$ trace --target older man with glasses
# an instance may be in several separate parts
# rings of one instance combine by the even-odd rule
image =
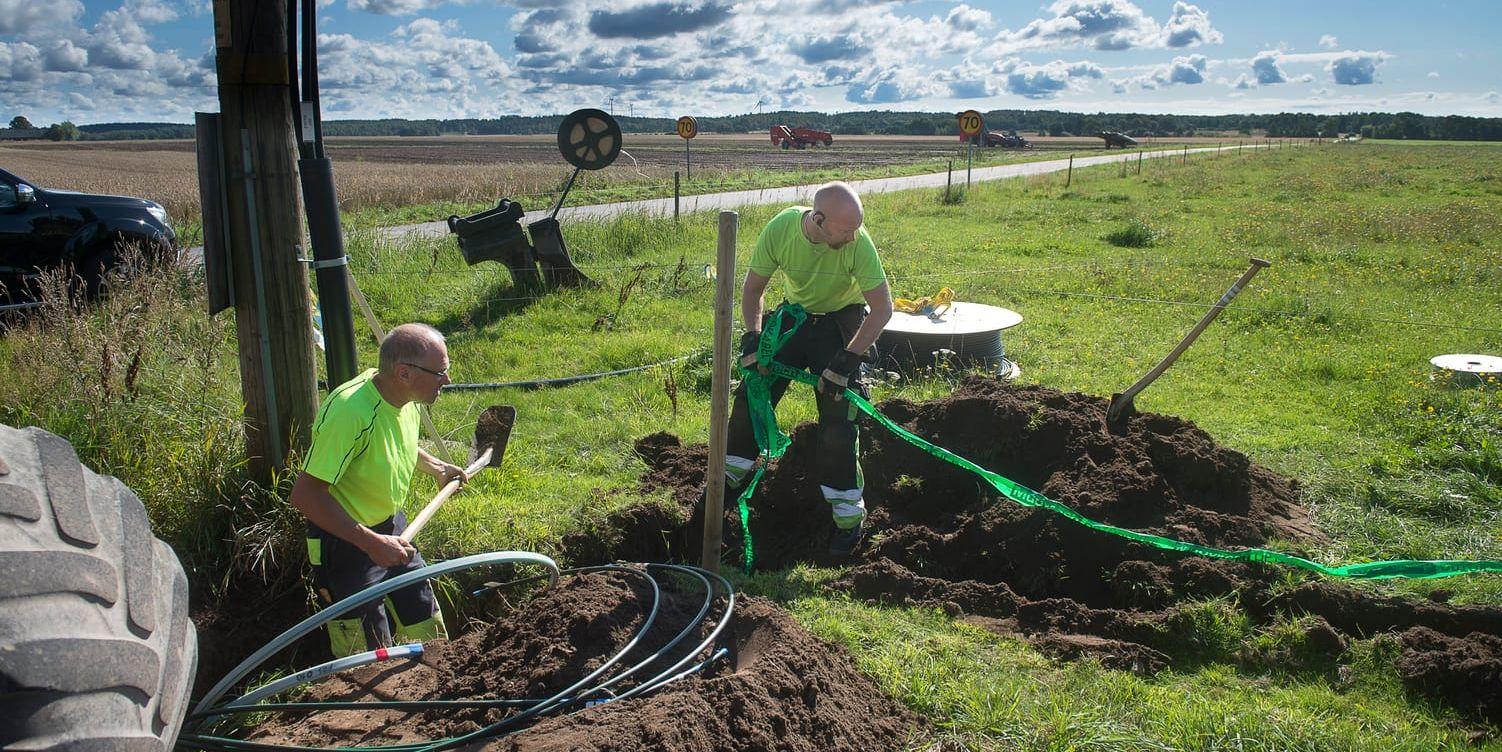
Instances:
[[[380,344],[378,368],[368,370],[332,391],[317,413],[310,450],[292,489],[291,502],[308,518],[308,552],[318,597],[325,606],[387,579],[425,565],[414,545],[399,538],[407,523],[400,509],[418,469],[444,484],[455,478],[468,480],[463,468],[438,459],[418,446],[420,418],[418,403],[432,404],[448,379],[449,360],[443,334],[424,324],[406,324],[393,329]],[[332,652],[338,657],[393,645],[393,632],[384,603],[376,600],[328,624]],[[430,585],[426,581],[388,595],[397,638],[406,643],[448,636]]]

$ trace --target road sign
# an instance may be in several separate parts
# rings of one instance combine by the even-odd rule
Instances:
[[[677,120],[676,127],[678,135],[682,138],[687,139],[692,139],[697,135],[698,131],[696,120],[691,116],[682,116]]]
[[[973,137],[980,134],[983,128],[983,120],[982,116],[978,111],[972,110],[968,110],[958,115],[958,122],[960,133],[966,137]]]

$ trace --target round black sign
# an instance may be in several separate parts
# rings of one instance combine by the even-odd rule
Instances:
[[[622,133],[617,121],[609,114],[599,109],[587,108],[574,111],[564,118],[558,131],[558,145],[565,160],[575,167],[588,170],[602,169],[613,163],[620,153],[622,145]]]

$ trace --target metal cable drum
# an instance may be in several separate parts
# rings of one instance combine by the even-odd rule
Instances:
[[[895,312],[878,339],[878,366],[898,371],[931,367],[942,357],[949,357],[952,365],[961,368],[991,371],[1008,380],[1020,375],[1020,368],[1005,355],[1002,332],[1022,322],[1022,316],[1014,311],[990,305],[956,301],[942,314],[918,314]],[[941,356],[943,350],[951,351],[953,356]]]

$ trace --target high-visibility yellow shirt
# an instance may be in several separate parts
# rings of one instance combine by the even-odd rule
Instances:
[[[377,370],[369,369],[333,391],[320,407],[313,428],[312,444],[302,471],[330,484],[331,494],[354,520],[369,527],[393,516],[407,496],[416,465],[420,419],[419,407],[413,402],[398,408],[382,398],[373,381]]]
[[[762,231],[756,242],[749,269],[767,278],[780,269],[787,279],[785,293],[788,301],[803,306],[808,312],[816,314],[829,313],[851,304],[865,302],[863,293],[877,288],[886,281],[884,270],[873,242],[864,227],[859,228],[853,241],[838,249],[811,243],[802,231],[802,217],[809,207],[793,206],[778,213]]]

